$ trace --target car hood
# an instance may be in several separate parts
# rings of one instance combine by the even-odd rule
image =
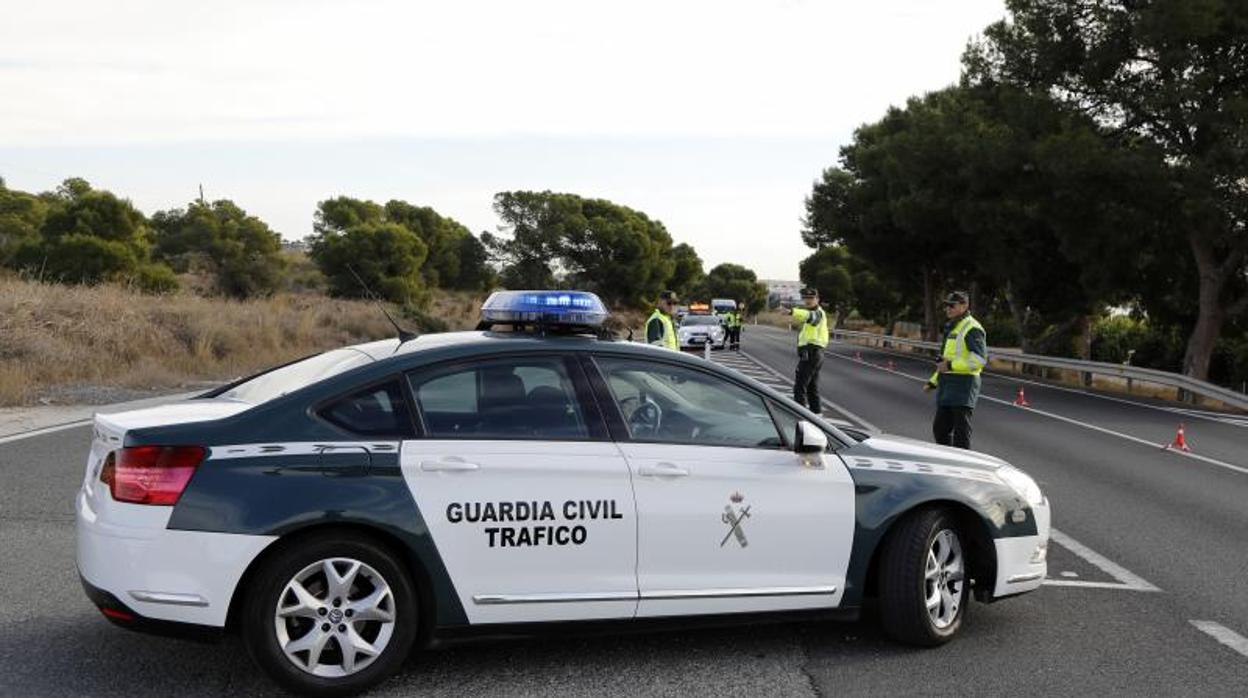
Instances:
[[[1007,464],[1001,459],[979,452],[933,444],[906,437],[878,433],[838,453],[845,458],[857,457],[940,464],[994,471]]]

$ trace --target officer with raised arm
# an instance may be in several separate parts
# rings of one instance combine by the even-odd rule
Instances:
[[[947,319],[941,356],[935,371],[924,386],[925,391],[937,390],[937,409],[933,424],[933,433],[936,443],[967,449],[971,447],[971,417],[979,395],[981,383],[980,375],[988,360],[985,330],[979,322],[969,314],[969,296],[963,292],[951,292],[943,303]]]
[[[678,301],[677,296],[672,290],[661,292],[657,305],[647,321],[645,331],[647,344],[663,347],[675,351],[679,351],[679,342],[672,318]]]
[[[821,402],[818,391],[818,381],[824,353],[829,340],[828,320],[827,313],[819,304],[818,290],[812,288],[807,288],[800,291],[804,307],[791,309],[791,315],[800,325],[798,340],[798,358],[794,387],[794,400],[817,414],[821,414]]]

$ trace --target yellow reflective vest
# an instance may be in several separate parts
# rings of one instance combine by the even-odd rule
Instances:
[[[829,342],[829,333],[827,312],[819,306],[812,310],[804,308],[793,308],[791,312],[793,318],[801,324],[798,340],[798,348],[802,347],[808,344],[814,344],[821,347],[826,347]]]
[[[679,351],[678,339],[671,318],[656,308],[648,319],[646,326],[647,341],[651,344],[673,350]],[[656,339],[651,338],[650,326],[657,320],[662,330],[661,336]]]
[[[984,332],[982,325],[968,313],[954,327],[946,336],[942,350],[941,358],[949,361],[950,367],[949,374],[979,376],[987,361],[986,356],[981,356],[969,350],[966,340],[970,331],[977,329]],[[931,384],[938,384],[940,373],[936,371],[929,380]]]

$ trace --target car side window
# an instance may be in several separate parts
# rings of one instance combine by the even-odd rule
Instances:
[[[412,376],[412,386],[426,435],[432,438],[494,439],[580,439],[589,437],[586,419],[565,360],[557,357],[536,357],[488,361],[426,376]]]
[[[596,361],[632,438],[636,440],[715,446],[778,448],[785,444],[760,396],[715,375],[675,365],[629,359],[600,357]]]
[[[407,438],[413,435],[413,424],[405,395],[398,379],[372,386],[335,400],[318,411],[319,417],[346,431],[363,436]]]
[[[789,448],[793,447],[797,426],[798,420],[797,416],[781,407],[773,401],[769,401],[769,407],[782,436],[784,446]]]

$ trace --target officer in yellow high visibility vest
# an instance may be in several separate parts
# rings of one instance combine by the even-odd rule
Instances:
[[[740,307],[737,309],[729,312],[726,319],[728,327],[727,338],[727,343],[734,349],[740,351],[740,342],[742,322],[741,311]]]
[[[679,342],[672,318],[678,300],[676,294],[671,291],[663,291],[660,295],[657,306],[648,319],[645,330],[647,343],[676,351],[679,351]]]
[[[828,319],[827,312],[819,306],[819,297],[816,289],[806,287],[801,293],[804,307],[791,309],[791,315],[800,325],[798,340],[798,359],[794,387],[794,400],[817,414],[821,413],[821,402],[818,391],[818,380],[825,350],[829,340]]]
[[[951,292],[943,303],[948,322],[945,327],[945,334],[940,361],[925,387],[926,391],[937,390],[937,410],[933,423],[933,435],[937,443],[968,449],[971,447],[971,418],[981,387],[980,375],[987,362],[986,332],[982,326],[969,312],[969,298],[965,292]]]

